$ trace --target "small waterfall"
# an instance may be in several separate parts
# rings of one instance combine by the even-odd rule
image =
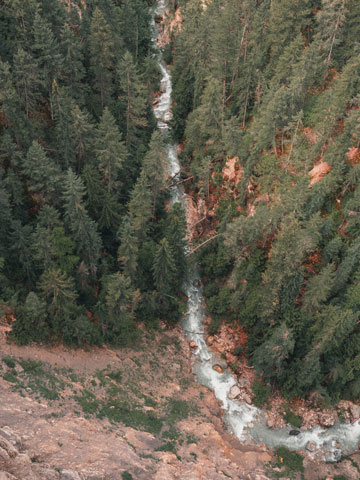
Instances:
[[[309,441],[317,447],[314,453],[321,452],[326,461],[337,461],[343,456],[357,451],[360,438],[360,419],[352,424],[335,424],[332,428],[324,429],[317,427],[308,431],[302,431],[298,436],[289,436],[291,427],[275,430],[267,428],[264,412],[243,402],[228,399],[228,393],[231,387],[237,383],[236,379],[218,355],[209,351],[204,338],[203,323],[204,314],[203,307],[204,303],[196,265],[194,265],[186,286],[186,292],[188,299],[188,312],[182,323],[184,330],[190,341],[194,342],[198,347],[195,353],[194,371],[200,383],[210,388],[221,402],[225,412],[224,419],[236,436],[243,441],[264,443],[273,448],[283,445],[292,450],[304,449]],[[174,177],[181,171],[176,151],[176,145],[171,142],[169,133],[170,129],[168,122],[171,118],[171,101],[172,87],[170,71],[165,67],[160,51],[157,55],[162,75],[161,82],[161,95],[154,109],[154,113],[158,123],[158,127],[168,140],[167,148],[169,167],[169,176]],[[171,188],[171,203],[180,202],[186,209],[186,195],[181,185],[176,185]],[[155,44],[159,33],[155,23],[155,16],[164,14],[166,6],[166,0],[159,0],[153,16],[153,39]],[[212,368],[215,364],[222,365],[224,372],[220,374]]]

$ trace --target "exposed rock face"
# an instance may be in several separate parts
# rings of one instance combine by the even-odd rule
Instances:
[[[230,183],[235,186],[241,181],[243,170],[241,166],[240,167],[239,158],[237,157],[228,157],[227,160],[226,164],[222,171],[222,174],[224,181]]]
[[[15,479],[17,478],[12,475],[6,472],[0,472],[0,480],[17,480]]]
[[[25,453],[21,453],[19,450],[21,443],[19,436],[14,433],[9,427],[5,426],[0,431],[0,467],[3,471],[0,471],[0,480],[82,480],[78,473],[73,471],[63,471],[61,477],[57,470],[44,464],[40,465],[32,462],[29,456]],[[63,472],[68,472],[68,475],[63,476]],[[11,470],[11,474],[5,470]]]
[[[0,437],[0,447],[6,452],[9,457],[15,457],[18,453],[17,449],[6,439],[1,436]]]
[[[60,480],[82,480],[78,473],[71,470],[62,470],[61,473]]]
[[[341,400],[343,401],[340,401],[337,407],[338,413],[340,418],[341,417],[347,423],[352,423],[359,419],[360,417],[360,406],[350,401],[345,400]]]
[[[360,406],[352,403],[351,404],[349,408],[352,419],[352,423],[353,422],[360,418]]]
[[[310,170],[309,175],[311,178],[309,187],[310,186],[311,187],[316,183],[320,181],[331,169],[332,167],[326,162],[321,162],[314,166],[312,170]]]

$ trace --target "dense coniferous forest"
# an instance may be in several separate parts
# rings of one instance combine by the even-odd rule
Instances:
[[[182,148],[182,165],[196,180],[190,188],[192,195],[207,202],[210,226],[203,222],[201,241],[214,238],[197,251],[201,266],[208,313],[212,317],[211,332],[216,332],[222,321],[237,322],[244,327],[247,337],[246,355],[260,377],[289,396],[315,394],[322,401],[337,401],[339,397],[358,398],[360,394],[360,126],[359,118],[360,86],[360,2],[356,0],[179,0],[169,3],[173,12],[177,9],[182,22],[171,34],[171,45],[166,49],[165,58],[171,66],[173,78],[173,133]],[[232,164],[240,180],[236,182],[224,174]]]
[[[167,188],[164,140],[157,130],[151,106],[155,91],[159,89],[159,73],[151,39],[151,4],[145,0],[93,0],[66,2],[58,0],[0,0],[0,306],[2,316],[13,325],[11,338],[20,343],[62,341],[69,344],[134,343],[139,334],[136,324],[142,322],[151,327],[161,319],[171,324],[177,321],[184,308],[178,292],[185,272],[183,241],[185,225],[184,213],[178,204],[166,210]]]

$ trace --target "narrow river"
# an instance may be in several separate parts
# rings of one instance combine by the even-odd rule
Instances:
[[[224,420],[239,439],[245,442],[264,443],[273,448],[284,445],[293,450],[305,449],[308,442],[313,443],[316,448],[312,455],[321,452],[326,461],[338,461],[342,455],[347,455],[357,450],[360,439],[360,420],[352,424],[336,424],[331,428],[325,430],[319,427],[305,431],[296,436],[289,436],[291,427],[275,430],[267,428],[264,412],[243,402],[228,399],[228,393],[231,387],[237,383],[236,379],[221,358],[209,350],[204,339],[203,322],[204,315],[201,288],[196,265],[192,265],[186,288],[186,293],[188,297],[188,312],[183,321],[182,325],[190,341],[194,341],[198,348],[195,355],[194,364],[194,371],[200,383],[210,388],[221,402],[224,410]],[[157,56],[162,75],[161,82],[161,95],[154,111],[158,123],[158,127],[166,138],[169,167],[169,174],[173,177],[181,171],[176,151],[176,145],[172,143],[168,122],[171,118],[171,102],[172,86],[170,73],[163,61],[159,50]],[[180,202],[186,210],[186,195],[182,187],[178,185],[171,188],[171,203]],[[155,9],[153,21],[154,41],[155,45],[159,32],[154,19],[156,15],[162,15],[166,8],[166,0],[159,0]],[[224,372],[220,374],[211,368],[218,363],[224,368]]]

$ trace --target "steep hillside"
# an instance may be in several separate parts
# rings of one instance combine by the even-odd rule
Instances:
[[[243,352],[254,366],[259,377],[288,396],[308,396],[310,392],[323,405],[341,398],[358,399],[360,395],[359,238],[358,217],[360,141],[359,118],[360,71],[359,36],[359,2],[351,0],[290,0],[264,1],[213,0],[205,5],[198,0],[176,1],[177,15],[182,17],[181,27],[171,33],[171,52],[166,55],[172,69],[174,83],[173,132],[182,145],[182,162],[189,176],[194,176],[191,192],[195,203],[206,202],[208,215],[198,225],[199,243],[212,239],[198,250],[207,300],[207,309],[213,320],[211,330],[214,334],[222,321],[241,325],[247,332],[247,344]]]

